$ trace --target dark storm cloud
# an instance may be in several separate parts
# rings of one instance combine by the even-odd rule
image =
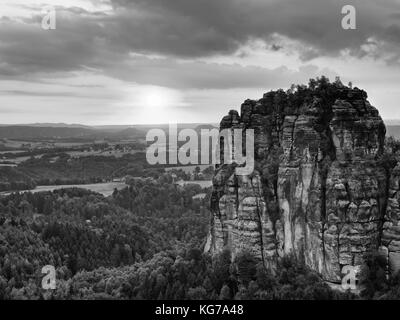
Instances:
[[[217,54],[233,54],[250,40],[259,39],[266,41],[268,50],[286,51],[287,46],[281,38],[294,40],[297,44],[290,46],[291,53],[296,52],[302,59],[307,60],[321,56],[336,56],[344,49],[356,56],[372,55],[377,59],[390,52],[390,62],[397,62],[400,42],[399,0],[389,0],[375,4],[373,0],[354,1],[350,3],[339,1],[300,0],[133,0],[112,0],[113,13],[88,12],[80,8],[57,8],[57,30],[45,31],[40,28],[40,13],[22,23],[5,19],[0,20],[0,75],[10,77],[42,72],[62,72],[92,68],[118,78],[134,80],[137,72],[139,80],[176,85],[186,85],[182,79],[192,78],[187,74],[194,73],[189,68],[185,71],[179,64],[176,78],[173,73],[170,60],[152,61],[131,59],[128,53],[154,54],[185,59],[211,56]],[[229,69],[234,67],[210,65],[203,65],[210,83],[218,82],[213,79],[217,70],[231,77],[231,85],[255,84],[256,80],[243,77]],[[344,4],[353,4],[357,9],[357,30],[344,30],[340,27],[341,9]],[[373,54],[365,49],[362,45],[375,42]],[[202,69],[192,65],[195,71],[200,73],[199,85],[203,85]],[[255,74],[270,75],[263,69],[255,70]],[[157,65],[159,78],[153,73],[152,66]],[[248,69],[236,66],[236,71],[246,73]],[[126,63],[131,66],[124,68],[122,62]]]
[[[262,39],[269,42],[276,33],[302,43],[311,53],[304,53],[303,57],[318,55],[337,55],[340,50],[349,49],[355,54],[362,54],[360,47],[369,37],[376,37],[399,45],[396,29],[400,21],[394,13],[400,10],[400,2],[396,0],[387,0],[379,2],[369,0],[344,2],[336,0],[331,1],[309,0],[201,0],[194,1],[181,0],[112,0],[116,10],[135,11],[142,12],[143,16],[130,19],[121,18],[118,28],[131,30],[131,37],[125,41],[133,47],[182,56],[200,56],[221,53],[232,52],[251,39]],[[341,8],[347,4],[355,5],[357,13],[357,30],[342,30],[341,25]]]
[[[93,30],[93,23],[89,24],[86,20],[75,17],[71,17],[71,19],[64,19],[60,18],[63,23],[59,24],[57,30],[51,31],[42,30],[39,23],[33,24],[14,22],[0,23],[0,28],[4,31],[0,33],[0,72],[4,73],[13,74],[54,71],[66,71],[75,69],[79,69],[81,65],[88,63],[95,63],[98,57],[102,52],[97,52],[96,41],[92,38],[100,32]]]

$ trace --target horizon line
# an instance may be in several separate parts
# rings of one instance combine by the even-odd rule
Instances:
[[[77,126],[85,126],[89,127],[104,126],[138,126],[159,125],[168,125],[173,123],[176,124],[217,124],[220,122],[176,122],[154,123],[144,123],[122,124],[95,124],[75,123],[53,122],[46,122],[42,123],[40,122],[36,122],[34,123],[0,123],[0,126],[18,126],[51,125],[56,125]]]
[[[174,122],[170,122],[158,123],[143,123],[121,124],[117,124],[113,123],[105,124],[94,124],[76,123],[54,122],[50,122],[18,123],[0,123],[0,126],[35,126],[44,125],[42,126],[49,125],[58,125],[62,127],[61,125],[70,126],[85,126],[89,127],[112,126],[141,126],[164,125],[168,125],[173,123],[176,124],[208,124],[212,125],[219,124],[221,121],[215,122]],[[398,121],[400,126],[400,119],[387,119],[381,118],[385,122],[391,122]]]

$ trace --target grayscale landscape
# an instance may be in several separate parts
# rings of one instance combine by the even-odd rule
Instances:
[[[400,299],[400,4],[398,0],[341,2],[322,0],[166,0],[42,0],[2,0],[0,10],[0,300],[149,300],[156,301],[211,300],[232,301],[259,300],[395,300]],[[158,304],[153,315],[170,315],[171,310]],[[241,315],[243,310],[233,303],[227,313]]]

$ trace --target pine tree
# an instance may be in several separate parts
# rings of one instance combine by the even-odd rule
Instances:
[[[221,290],[219,297],[220,300],[230,300],[231,298],[231,291],[229,287],[230,286],[224,285]]]

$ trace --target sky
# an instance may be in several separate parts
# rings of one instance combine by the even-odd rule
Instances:
[[[191,123],[208,122],[217,123],[231,109],[239,109],[242,102],[248,98],[259,99],[267,91],[280,88],[287,89],[292,84],[307,84],[309,79],[324,75],[333,80],[339,75],[343,83],[350,82],[368,92],[370,102],[379,110],[382,117],[388,120],[400,119],[400,0],[152,0],[0,0],[0,124],[47,122],[78,123],[92,125],[117,124],[147,124],[177,122]],[[356,30],[342,29],[342,8],[347,4],[356,8]],[[50,4],[55,10],[56,22],[55,29],[48,30],[42,29],[42,21],[48,12]]]

